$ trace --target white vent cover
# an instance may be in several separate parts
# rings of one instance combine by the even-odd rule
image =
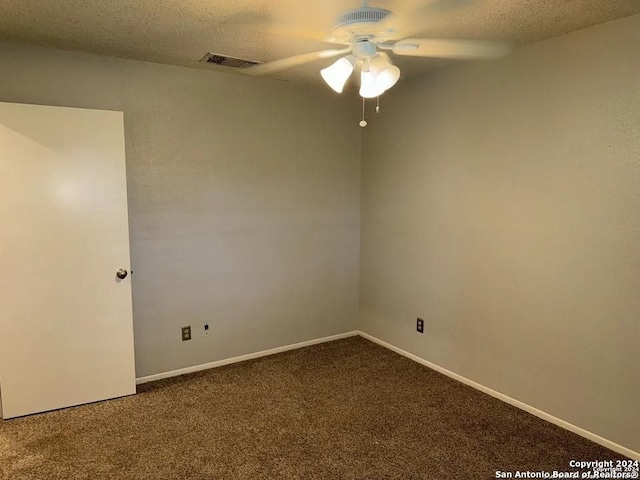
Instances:
[[[349,11],[340,17],[337,21],[336,28],[342,27],[354,24],[363,23],[377,23],[381,21],[392,13],[388,10],[380,8],[363,7],[358,9]]]
[[[232,68],[249,68],[264,62],[262,62],[244,59],[239,58],[221,54],[211,53],[207,53],[199,62],[213,65],[217,65]]]

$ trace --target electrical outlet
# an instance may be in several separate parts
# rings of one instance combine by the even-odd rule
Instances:
[[[419,333],[423,334],[424,332],[424,320],[420,318],[417,318],[416,328]]]
[[[205,322],[204,327],[205,334],[208,334],[209,332],[209,326],[207,322],[206,324]]]
[[[182,341],[186,341],[191,340],[191,326],[185,326],[187,327],[182,327]]]

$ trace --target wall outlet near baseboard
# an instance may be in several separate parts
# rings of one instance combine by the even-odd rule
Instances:
[[[421,333],[422,335],[424,332],[424,320],[420,318],[417,318],[416,327],[417,332]]]
[[[191,340],[191,326],[184,326],[186,327],[182,327],[182,341],[186,341]]]

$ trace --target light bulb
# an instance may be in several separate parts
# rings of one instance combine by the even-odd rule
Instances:
[[[352,56],[344,57],[338,60],[331,65],[320,72],[322,77],[331,88],[338,93],[342,93],[344,87],[354,68],[354,62],[351,60]]]
[[[372,73],[374,81],[374,90],[379,95],[393,86],[398,81],[400,74],[400,69],[392,64],[388,56],[384,53],[380,53],[370,61],[367,70]]]
[[[361,74],[361,87],[359,93],[364,98],[374,98],[378,96],[383,92],[376,88],[375,81],[373,73],[364,70]]]
[[[392,65],[378,73],[375,79],[374,83],[377,90],[385,91],[395,85],[398,80],[400,75],[400,71],[398,67]]]

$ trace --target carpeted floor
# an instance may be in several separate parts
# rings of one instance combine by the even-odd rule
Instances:
[[[0,479],[88,479],[182,479],[408,479],[459,480],[496,478],[496,470],[567,470],[569,459],[586,460],[623,458],[617,454],[468,387],[361,338],[355,337],[140,386],[138,395],[0,423]]]

